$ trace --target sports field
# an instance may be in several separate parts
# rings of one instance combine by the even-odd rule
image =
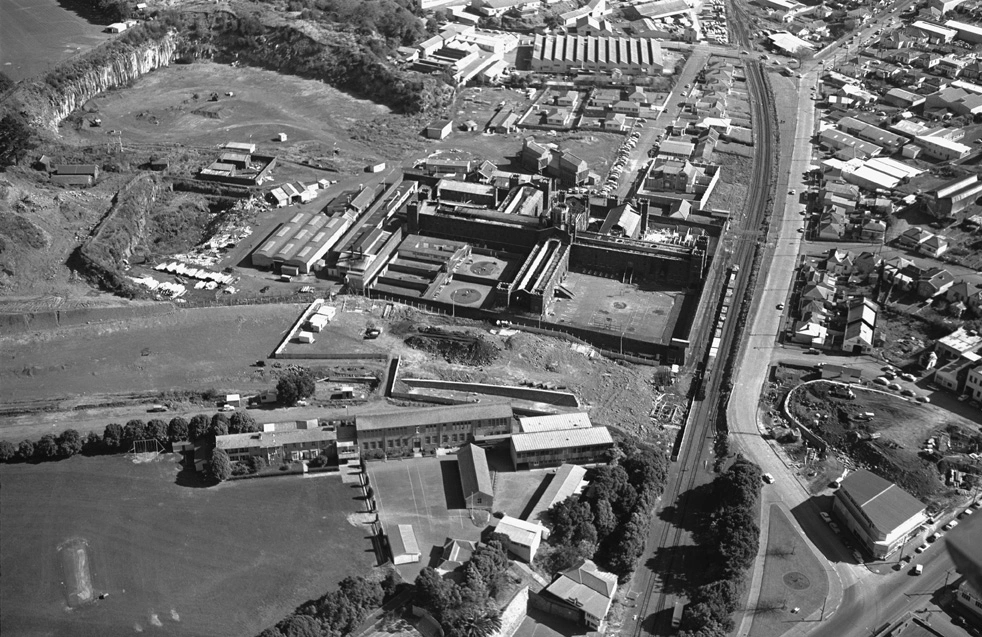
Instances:
[[[111,36],[102,32],[104,26],[91,24],[74,13],[63,8],[54,0],[3,0],[0,4],[0,70],[16,81],[47,71],[56,63],[66,60],[77,54],[85,52],[106,40]]]
[[[237,482],[203,490],[175,485],[177,466],[172,455],[153,463],[138,465],[121,456],[93,458],[77,457],[57,463],[0,466],[0,519],[0,570],[4,574],[0,595],[0,621],[4,636],[27,635],[103,636],[147,632],[164,635],[253,635],[285,616],[298,605],[334,587],[345,575],[366,573],[375,563],[366,528],[348,522],[348,516],[358,510],[357,491],[334,475],[313,478],[289,477]],[[95,597],[108,592],[108,598],[68,610],[70,588],[80,588],[66,576],[65,559],[58,549],[67,546],[84,546],[90,586]]]

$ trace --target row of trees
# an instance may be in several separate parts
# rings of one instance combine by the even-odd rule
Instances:
[[[384,599],[388,597],[396,590],[397,579],[391,571],[382,582],[370,580],[360,576],[346,578],[340,582],[338,589],[329,592],[317,599],[309,601],[299,607],[289,616],[278,623],[260,633],[259,637],[314,637],[348,635],[363,622],[370,612],[381,605]]]
[[[0,462],[37,462],[62,459],[82,453],[93,455],[105,453],[117,453],[130,451],[135,441],[155,439],[165,447],[170,443],[187,440],[194,441],[210,436],[258,431],[258,426],[252,416],[245,412],[236,412],[229,416],[221,412],[209,417],[201,413],[188,420],[177,416],[168,422],[158,418],[145,422],[140,419],[129,420],[125,425],[114,423],[108,424],[101,435],[93,431],[84,436],[74,429],[69,429],[59,435],[47,434],[36,441],[25,440],[18,444],[5,440],[0,442]]]
[[[762,476],[759,466],[739,456],[731,467],[715,479],[712,485],[712,510],[708,532],[702,541],[706,548],[715,553],[708,561],[711,566],[704,584],[692,591],[690,604],[686,608],[682,624],[682,634],[687,637],[722,637],[733,630],[734,624],[732,617],[745,586],[746,575],[758,552],[760,531],[758,523],[759,498]]]
[[[644,444],[619,445],[618,460],[593,470],[588,494],[571,497],[548,510],[551,532],[548,542],[552,549],[543,554],[542,565],[551,575],[567,570],[585,558],[592,558],[603,568],[626,580],[634,570],[644,550],[650,514],[657,499],[662,494],[667,474],[667,461],[663,453]]]
[[[434,568],[426,567],[420,572],[415,581],[414,600],[415,605],[425,609],[440,623],[446,637],[489,637],[501,629],[500,611],[494,599],[504,583],[504,578],[508,565],[507,554],[501,542],[493,538],[488,544],[479,546],[463,568],[464,576],[461,584],[441,576]]]

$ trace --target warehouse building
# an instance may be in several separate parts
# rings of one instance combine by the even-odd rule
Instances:
[[[613,440],[606,427],[593,427],[588,429],[584,428],[537,432],[533,433],[521,433],[513,435],[510,442],[511,458],[515,469],[527,469],[559,465],[566,463],[585,464],[604,461],[613,447]]]
[[[576,70],[597,71],[612,71],[616,69],[625,74],[660,74],[664,68],[664,61],[660,44],[656,39],[598,36],[552,35],[536,35],[533,46],[531,60],[531,69],[536,72],[557,73],[568,73]]]
[[[358,414],[355,421],[358,442],[364,452],[389,452],[410,450],[424,452],[433,452],[438,448],[457,447],[472,441],[478,436],[511,434],[513,427],[513,414],[511,405],[507,403],[476,403],[459,405],[412,409],[376,414]]]
[[[463,495],[468,509],[484,509],[490,511],[493,507],[493,486],[485,450],[471,443],[461,447],[457,454],[457,459]]]
[[[974,203],[982,194],[982,182],[977,175],[973,174],[966,177],[957,179],[929,193],[926,198],[928,211],[934,216],[941,219],[951,218]]]
[[[278,267],[286,274],[300,274],[312,272],[315,266],[340,239],[351,224],[351,220],[343,215],[330,217],[320,213],[297,212],[289,221],[279,226],[251,255],[252,265],[259,268],[269,268]]]
[[[876,559],[882,559],[894,553],[909,539],[918,533],[920,527],[926,519],[924,504],[889,481],[863,469],[853,472],[844,479],[833,500],[833,512],[856,537],[864,549]]]

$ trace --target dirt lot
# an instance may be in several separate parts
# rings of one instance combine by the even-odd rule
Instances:
[[[364,527],[347,521],[347,513],[358,509],[353,490],[335,475],[315,478],[287,478],[245,481],[204,489],[178,486],[176,456],[166,456],[157,462],[137,465],[123,456],[73,459],[39,465],[5,465],[0,468],[3,489],[0,495],[4,531],[0,537],[0,562],[5,584],[0,590],[0,617],[5,635],[68,635],[81,637],[163,630],[166,635],[253,635],[282,618],[299,604],[330,589],[344,576],[367,572],[376,562]],[[96,593],[110,593],[108,598],[67,613],[62,570],[55,547],[73,536],[87,541],[92,583]]]
[[[854,388],[855,399],[840,398],[833,395],[835,385],[820,382],[809,384],[795,391],[789,406],[793,413],[833,446],[846,452],[859,464],[867,466],[924,500],[938,500],[947,494],[937,464],[938,458],[930,459],[921,452],[926,440],[946,430],[969,433],[977,431],[976,424],[934,405],[918,403],[887,392]],[[860,417],[866,411],[875,414],[870,422]],[[880,434],[878,439],[868,439],[871,434]]]
[[[738,215],[742,212],[747,193],[747,186],[750,182],[753,160],[752,156],[747,156],[729,153],[715,152],[713,156],[713,162],[719,165],[722,173],[715,189],[707,203],[707,208],[714,209],[728,210],[734,215]]]

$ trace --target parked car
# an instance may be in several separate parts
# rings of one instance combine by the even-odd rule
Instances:
[[[841,531],[839,526],[834,522],[829,523],[829,525],[835,534],[840,534]]]
[[[826,512],[822,511],[821,513],[820,511],[820,515],[825,522],[827,523],[831,523],[831,519],[830,515]]]
[[[929,542],[935,542],[942,537],[943,537],[944,534],[940,532],[934,532],[928,539]]]
[[[899,376],[904,380],[910,382],[914,382],[916,379],[914,375],[909,373],[903,373]]]
[[[916,565],[915,565],[911,572],[912,575],[918,576],[922,574],[923,572],[923,565],[919,564],[918,564]]]
[[[916,548],[915,551],[917,553],[922,553],[926,551],[930,546],[928,543],[924,543]]]
[[[783,303],[778,303],[776,307],[779,310],[783,310],[785,306],[784,305]]]
[[[916,397],[916,401],[923,403],[930,403],[930,397],[920,395]]]
[[[956,520],[951,520],[941,528],[946,531],[949,531],[954,528],[959,524]]]
[[[910,397],[914,397],[916,394],[912,390],[904,388],[901,392],[902,395]]]
[[[771,484],[775,482],[775,479],[773,475],[769,473],[764,473],[762,476],[763,481],[768,484]]]
[[[872,382],[878,385],[885,386],[889,383],[888,382],[886,378],[881,376],[882,377],[876,377]]]

